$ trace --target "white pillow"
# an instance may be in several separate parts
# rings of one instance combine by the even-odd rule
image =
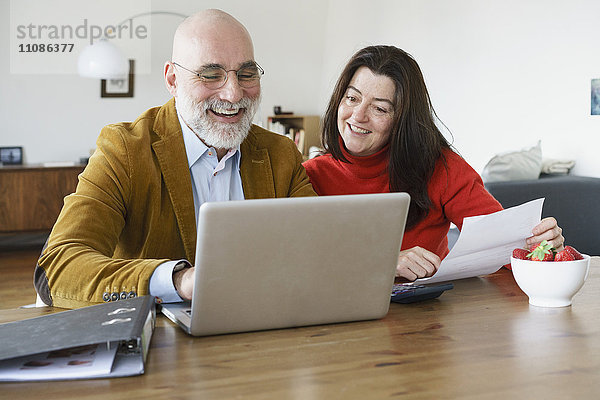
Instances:
[[[513,152],[502,153],[495,156],[487,163],[483,170],[482,178],[485,183],[506,181],[538,179],[541,172],[542,164],[541,140],[537,145],[531,148]]]

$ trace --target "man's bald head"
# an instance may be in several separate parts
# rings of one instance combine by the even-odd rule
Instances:
[[[173,44],[172,61],[194,68],[198,68],[202,65],[211,63],[225,65],[229,68],[238,68],[238,65],[226,65],[227,63],[236,62],[242,57],[246,62],[254,59],[254,52],[253,45],[250,35],[244,26],[231,15],[221,10],[209,9],[197,13],[185,19],[178,27],[175,34]]]
[[[260,78],[249,83],[246,79],[241,86],[237,73],[241,71],[247,75],[247,69],[251,66],[261,69],[255,64],[253,45],[249,33],[242,24],[230,15],[222,11],[213,9],[202,11],[189,17],[181,23],[175,34],[173,46],[172,60],[165,63],[164,72],[165,82],[168,90],[175,98],[175,103],[178,113],[189,128],[208,146],[215,146],[219,160],[227,151],[240,145],[249,132],[253,118],[260,102]],[[201,79],[195,71],[205,71],[208,69],[217,70],[217,75],[221,72],[225,73],[221,86],[206,84],[205,76]]]

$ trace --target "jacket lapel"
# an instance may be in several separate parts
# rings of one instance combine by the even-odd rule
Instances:
[[[255,134],[252,129],[241,146],[241,156],[240,171],[245,199],[270,198],[275,198],[275,189],[270,158],[267,149],[261,149],[257,148]]]
[[[193,263],[195,257],[196,235],[196,224],[191,179],[182,132],[175,108],[174,98],[159,109],[154,125],[154,131],[158,136],[152,145],[161,169],[162,174],[172,205],[180,231],[187,259]]]
[[[187,259],[193,263],[195,258],[196,236],[196,220],[193,201],[191,178],[181,129],[175,108],[175,103],[173,98],[159,110],[154,125],[154,132],[158,135],[152,145],[161,169],[164,181],[169,194],[179,227]],[[267,149],[260,149],[256,144],[255,134],[252,128],[248,136],[241,146],[241,155],[240,170],[245,199],[270,198],[275,198],[275,190],[270,157]]]

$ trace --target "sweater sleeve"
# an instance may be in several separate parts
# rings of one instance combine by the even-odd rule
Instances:
[[[329,195],[331,190],[330,188],[336,181],[336,171],[329,161],[328,156],[319,156],[308,160],[303,163],[304,167],[314,190],[319,195]]]
[[[502,210],[502,206],[485,188],[482,180],[478,173],[461,157],[457,154],[451,151],[444,152],[447,168],[444,167],[443,160],[439,160],[437,168],[431,181],[433,187],[443,188],[439,193],[442,210],[447,219],[456,225],[461,230],[464,217],[489,214]]]

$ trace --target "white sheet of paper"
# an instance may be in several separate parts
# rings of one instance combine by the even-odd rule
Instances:
[[[532,229],[540,222],[544,197],[526,203],[491,214],[464,218],[460,235],[454,246],[442,262],[437,272],[431,278],[416,279],[416,283],[427,284],[485,275],[495,272],[504,265],[510,263],[510,259],[513,249],[524,246],[526,238],[530,237]]]

